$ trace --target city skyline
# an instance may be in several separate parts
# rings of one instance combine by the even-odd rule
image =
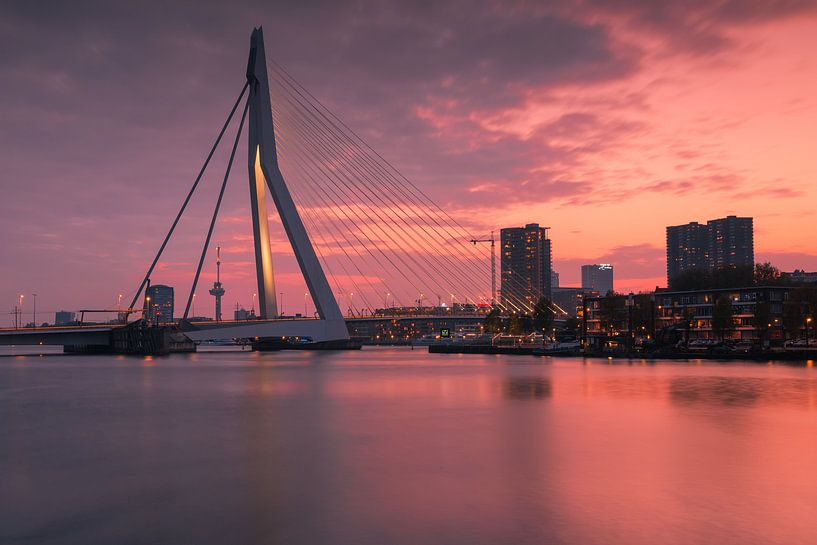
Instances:
[[[79,20],[89,14],[58,5],[50,9],[4,7],[7,25],[1,69],[6,86],[0,97],[4,162],[0,252],[13,266],[4,270],[0,297],[8,308],[20,294],[38,293],[45,312],[89,306],[110,306],[135,288],[191,180],[225,107],[236,91],[225,82],[240,82],[247,30],[259,22],[268,26],[275,57],[365,136],[385,156],[476,235],[505,226],[538,222],[550,226],[561,285],[576,285],[581,263],[614,263],[619,291],[641,291],[665,284],[664,228],[698,217],[754,216],[756,261],[770,261],[782,269],[817,269],[817,253],[804,226],[812,225],[815,166],[808,153],[817,125],[817,100],[807,95],[817,71],[814,55],[815,12],[810,4],[748,4],[740,14],[693,3],[684,17],[668,6],[622,7],[615,13],[602,2],[589,2],[583,14],[568,5],[528,11],[523,6],[477,13],[466,21],[457,20],[455,3],[433,13],[394,3],[337,17],[334,31],[320,37],[298,8],[223,15],[220,7],[203,4],[198,12],[97,8],[87,24]],[[245,180],[236,172],[214,240],[224,246],[225,308],[252,304],[254,276]],[[175,287],[185,297],[209,202],[200,202],[152,280]],[[271,219],[276,278],[292,308],[301,310],[302,281],[277,218]],[[396,40],[376,55],[364,47],[374,30],[344,42],[342,33],[377,17],[386,20]],[[413,37],[440,39],[416,54],[429,65],[418,65],[398,54]],[[201,286],[212,283],[216,272],[209,254],[197,294],[200,309],[213,303]],[[330,5],[310,13],[322,22],[338,15]],[[492,38],[483,50],[466,38],[469,33]],[[489,23],[499,21],[501,29],[492,34]],[[538,37],[547,28],[555,38]]]

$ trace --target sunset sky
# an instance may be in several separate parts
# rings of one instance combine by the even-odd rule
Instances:
[[[551,227],[555,267],[563,285],[579,285],[581,263],[609,262],[615,266],[617,291],[645,290],[665,285],[665,226],[737,214],[754,217],[756,261],[770,261],[784,270],[817,268],[817,1],[629,0],[553,1],[549,2],[130,2],[3,2],[0,13],[0,325],[7,326],[18,295],[38,293],[38,321],[53,321],[53,310],[114,306],[119,293],[132,296],[244,80],[249,35],[254,26],[264,26],[267,52],[395,166],[475,234],[536,222]],[[225,308],[250,304],[254,286],[246,172],[242,147],[213,241],[229,248],[224,257]],[[220,157],[205,183],[209,195],[194,204],[154,281],[177,286],[177,300],[186,297],[224,162]],[[299,311],[303,290],[294,260],[285,254],[283,230],[271,219],[278,289],[285,293],[285,311]],[[199,286],[200,314],[212,314],[212,300]],[[209,259],[201,285],[213,282],[214,268]]]

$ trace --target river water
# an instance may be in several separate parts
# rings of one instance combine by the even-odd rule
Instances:
[[[428,355],[424,349],[367,348],[358,352],[204,353],[149,359],[102,356],[0,357],[0,543],[121,544],[228,544],[251,543],[310,544],[817,544],[817,373],[813,367],[730,363],[618,361],[496,356]]]

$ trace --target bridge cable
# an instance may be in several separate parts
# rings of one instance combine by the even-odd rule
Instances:
[[[315,182],[313,186],[322,192],[324,197],[319,196],[316,192],[312,192],[312,196],[317,198],[322,206],[333,212],[340,222],[345,225],[348,220],[354,227],[354,222],[347,212],[347,207],[338,205],[324,188],[324,184],[320,184]],[[347,245],[353,249],[362,260],[363,258],[357,249],[358,245],[364,249],[378,265],[382,266],[379,260],[372,252],[368,245],[361,240],[356,229],[349,229],[350,234],[355,238],[357,245],[348,239],[341,230],[336,229]],[[360,235],[372,242],[372,246],[387,260],[398,273],[418,291],[419,289],[400,267],[393,262],[378,244],[374,243],[365,233],[361,231]],[[305,167],[314,172],[320,172],[312,165],[305,160],[303,155],[297,148],[290,146],[282,136],[278,136],[280,144],[283,144],[283,149],[290,149],[295,153],[297,158],[293,158],[301,167]],[[351,262],[362,276],[366,276],[349,257]],[[341,218],[338,210],[346,217],[346,221]],[[304,184],[304,188],[309,188],[309,184]],[[350,212],[355,213],[352,209],[348,208]],[[313,180],[312,175],[307,175]],[[343,248],[339,243],[339,247]]]
[[[310,206],[305,206],[300,209],[308,219],[312,227],[309,233],[314,233],[320,239],[321,245],[316,247],[317,251],[324,263],[327,269],[332,275],[339,292],[343,293],[343,289],[339,282],[335,279],[324,253],[324,248],[330,248],[333,246],[339,248],[350,263],[357,271],[361,278],[363,278],[369,286],[373,293],[377,294],[378,291],[371,282],[368,275],[362,272],[358,265],[351,257],[344,246],[333,234],[329,234],[334,244],[331,246],[323,235],[321,229],[316,227],[322,223],[312,214]],[[365,292],[358,286],[353,277],[345,266],[342,260],[338,260],[339,264],[367,305],[372,308],[365,296]],[[342,231],[338,231],[341,236],[349,247],[355,252],[362,261],[365,260],[358,250],[356,246],[343,236]],[[298,188],[292,187],[291,188],[299,201],[306,203],[307,199],[303,195]],[[314,196],[312,190],[308,185],[304,185],[304,189],[308,191]],[[383,278],[379,278],[384,285],[390,291]],[[331,223],[328,224],[337,230]]]
[[[415,242],[414,248],[418,249],[421,253],[423,250],[422,243],[416,243],[416,238],[410,236],[409,234],[410,239],[398,234],[399,242],[388,232],[384,229],[383,224],[389,224],[380,213],[378,207],[367,207],[371,213],[378,217],[379,222],[372,223],[379,228],[379,230],[393,242],[398,245],[403,244],[407,246],[412,247],[411,241]],[[364,189],[358,186],[354,182],[349,176],[342,172],[343,176],[343,179],[336,177],[339,181],[343,188],[336,186],[345,195],[349,196],[346,190],[355,191],[350,187],[349,183],[352,183],[358,191],[358,195],[362,195],[373,204],[375,204],[373,200],[369,197]],[[436,276],[429,275],[428,271],[415,260],[413,261],[425,274],[433,278]],[[437,278],[441,277],[439,269],[433,266]],[[362,208],[361,204],[357,202],[356,207],[358,209]],[[327,150],[326,146],[320,145],[322,150]],[[308,129],[298,127],[302,130],[308,131]],[[381,199],[380,204],[385,204]],[[325,153],[321,157],[326,158]],[[341,170],[339,169],[335,169],[336,172]],[[408,223],[405,224],[410,227]]]
[[[187,319],[199,278],[209,245],[212,234],[230,173],[236,151],[242,132],[249,106],[249,98],[245,104],[241,119],[232,148],[224,177],[205,241],[187,303],[184,312],[183,319]]]
[[[371,209],[376,216],[383,222],[383,218],[378,211],[383,205],[394,210],[394,214],[409,230],[404,230],[395,228],[395,232],[405,245],[422,253],[430,242],[425,236],[417,237],[413,232],[421,231],[425,234],[429,234],[425,224],[418,222],[409,215],[402,211],[402,204],[372,189],[377,183],[377,177],[366,166],[361,167],[350,159],[349,154],[344,151],[344,147],[336,142],[324,133],[320,147],[334,159],[341,155],[340,160],[345,160],[357,176],[352,177],[344,175],[345,180],[355,186],[358,196],[362,196],[373,205]],[[429,259],[428,264],[433,268],[436,278],[447,278],[451,282],[451,277],[455,277],[460,282],[459,286],[468,285],[463,280],[462,272],[452,268],[449,263],[436,253],[430,253],[437,260]],[[314,135],[312,131],[301,122],[299,129]],[[317,131],[321,130],[309,119],[304,120]],[[457,284],[451,284],[454,288],[448,287],[447,292],[458,291]],[[368,180],[371,184],[360,184],[358,178]],[[315,118],[322,126],[327,127],[322,120]],[[341,180],[342,185],[351,190],[348,184]],[[444,269],[446,274],[442,276],[440,268]],[[432,240],[437,240],[431,232]],[[438,267],[434,262],[440,263]]]
[[[467,231],[429,198],[383,158],[327,108],[307,90],[296,81],[284,70],[276,65],[278,69],[273,70],[283,76],[280,81],[283,81],[300,96],[307,100],[301,90],[314,100],[308,102],[315,102],[322,108],[318,109],[312,103],[312,107],[319,111],[325,119],[327,114],[333,119],[327,119],[334,130],[333,132],[344,137],[346,141],[350,141],[351,137],[355,137],[351,142],[352,146],[346,146],[353,152],[357,152],[363,160],[368,162],[372,167],[386,174],[392,181],[390,185],[399,191],[401,194],[409,199],[409,203],[414,210],[420,211],[420,217],[423,213],[434,221],[435,226],[428,226],[428,224],[418,224],[423,231],[428,233],[429,228],[434,232],[438,229],[442,230],[443,234],[446,238],[450,237],[450,231],[459,231],[469,237]],[[455,250],[459,249],[458,255],[463,256],[465,253],[465,260],[468,262],[476,261],[478,266],[487,268],[489,267],[485,261],[481,251],[475,251],[480,256],[475,259],[474,256],[469,256],[467,252],[463,252],[461,246],[455,242],[453,246]],[[422,203],[422,200],[429,202],[435,209],[440,210],[447,220],[443,219],[443,223],[447,223],[449,225],[440,225],[439,216],[431,215]],[[371,157],[367,156],[364,149],[368,149],[381,160],[379,161],[373,161]],[[381,165],[384,164],[390,169],[398,174],[405,182],[404,184],[391,173]],[[523,306],[530,307],[528,303],[520,301]],[[366,148],[361,149],[357,142],[359,142]],[[397,203],[399,209],[402,203]],[[417,197],[416,194],[420,195],[422,199]],[[321,122],[325,127],[327,123]],[[371,168],[366,170],[371,173]],[[331,120],[337,120],[337,123]],[[408,183],[410,188],[406,187]]]
[[[344,201],[344,197],[351,197],[342,187],[343,181],[332,171],[323,172],[331,185],[330,190],[339,200],[334,199],[324,192],[335,207],[343,210],[347,218],[363,237],[367,238],[392,266],[403,275],[406,280],[419,292],[421,291],[413,281],[403,272],[401,267],[397,266],[392,259],[386,255],[381,247],[370,238],[366,231],[361,229],[361,225],[367,225],[367,212],[360,204],[352,205]],[[428,273],[410,256],[407,257],[414,261],[415,267],[399,254],[394,255],[402,266],[408,268],[409,272],[419,278],[423,278],[419,271]],[[372,226],[377,226],[377,230],[394,244],[399,245],[378,223],[373,223]],[[353,220],[346,214],[345,209],[355,215],[358,221]],[[323,188],[324,184],[317,184],[318,188]],[[355,231],[351,230],[352,234],[357,237]],[[376,211],[372,213],[379,215]]]
[[[155,257],[137,291],[128,309],[132,310],[137,301],[160,258],[179,221],[199,183],[211,159],[234,115],[234,114],[250,83],[246,82],[243,87],[240,94],[232,108],[228,116],[206,158],[174,221],[162,243]]]
[[[358,174],[362,175],[371,181],[376,181],[372,175],[371,169],[365,167],[363,172],[358,168],[354,162],[350,163],[352,167]],[[355,183],[356,188],[361,191],[362,191],[365,196],[367,190],[377,197],[378,195],[365,185],[361,186],[359,184]],[[403,203],[395,201],[392,199],[388,199],[393,208],[400,210]],[[427,228],[427,224],[423,223],[419,223],[415,222],[415,225],[419,226],[427,235],[429,233],[429,229]],[[337,148],[340,146],[338,144],[334,143],[332,139],[324,138],[323,140],[327,141],[333,144],[333,148]],[[409,225],[404,217],[410,217],[404,212],[402,217],[398,215],[405,225]],[[509,301],[512,306],[516,307],[517,310],[521,309],[521,307],[513,303],[513,301]],[[341,151],[347,160],[349,157],[349,153],[345,153]],[[312,126],[314,126],[314,124],[310,119],[305,120]],[[307,129],[303,129],[304,125],[301,123],[298,128],[302,130],[309,130]],[[339,154],[335,153],[336,154],[331,154],[333,159],[337,158]],[[299,104],[303,107],[303,101],[296,99]],[[520,301],[522,306],[529,306],[529,304]],[[291,105],[292,101],[288,97],[284,97]],[[384,203],[382,199],[378,198],[381,204],[385,204],[387,205],[390,203]],[[471,257],[466,255],[466,260],[471,262]],[[326,123],[320,120],[317,121],[321,121],[321,125],[326,127]],[[427,242],[424,237],[421,238],[421,242]],[[451,271],[450,267],[444,266],[450,273]],[[412,240],[417,241],[417,237],[412,237]],[[431,233],[437,233],[432,228]],[[436,223],[437,220],[432,215],[432,217]],[[371,198],[367,199],[374,204]],[[351,142],[352,146],[356,147],[358,146],[354,146],[354,142]],[[480,258],[480,263],[485,263]],[[435,270],[439,272],[439,270],[435,266]],[[311,131],[309,131],[310,134],[315,134]],[[432,292],[437,291],[432,288]],[[325,144],[322,148],[326,149]],[[436,257],[441,258],[441,255]],[[477,298],[474,298],[475,303]],[[458,276],[455,272],[453,274]],[[279,134],[282,131],[278,131]],[[327,133],[323,133],[324,136]],[[346,146],[347,149],[350,146]],[[447,263],[444,260],[443,263]],[[459,254],[461,257],[462,253]],[[315,117],[313,113],[313,117]]]

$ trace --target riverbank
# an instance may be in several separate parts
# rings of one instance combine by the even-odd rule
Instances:
[[[556,351],[537,346],[506,346],[451,344],[438,344],[428,346],[429,353],[442,354],[499,354],[513,356],[557,356],[561,357],[645,359],[652,360],[662,359],[677,360],[699,359],[704,360],[739,360],[763,362],[772,361],[804,361],[817,360],[817,350],[779,351],[751,352],[723,352],[683,351],[679,350],[646,352],[604,351]]]

